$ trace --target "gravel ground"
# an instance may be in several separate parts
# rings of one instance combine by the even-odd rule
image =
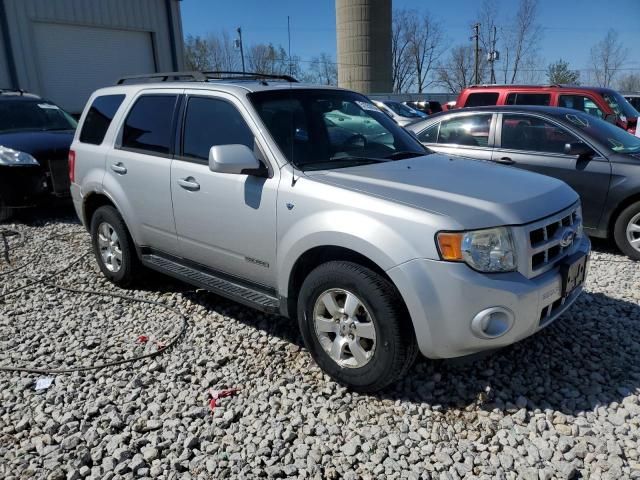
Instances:
[[[586,291],[571,311],[539,334],[516,345],[468,363],[419,360],[405,380],[377,396],[354,394],[330,381],[312,362],[292,321],[256,312],[158,275],[151,275],[142,290],[122,291],[103,280],[90,254],[54,280],[59,284],[163,302],[189,317],[189,327],[177,345],[158,356],[99,370],[57,375],[48,390],[35,392],[35,380],[47,375],[0,372],[0,478],[255,478],[497,478],[640,478],[640,268],[600,242],[594,252]],[[0,300],[0,364],[41,368],[71,368],[131,358],[158,350],[157,341],[166,343],[180,334],[183,319],[172,310],[117,298],[67,292],[39,284]],[[12,237],[11,266],[0,257],[0,294],[69,264],[89,250],[88,236],[70,213],[53,212],[46,221],[27,217],[6,226],[23,232],[27,242],[22,246]],[[213,414],[208,407],[208,388],[239,388],[238,394],[219,400]],[[136,341],[141,334],[150,338],[145,344]]]

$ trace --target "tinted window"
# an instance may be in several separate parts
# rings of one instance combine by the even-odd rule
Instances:
[[[546,106],[550,105],[550,94],[526,93],[508,93],[506,104],[509,105],[535,105]]]
[[[437,143],[471,146],[487,147],[492,114],[483,114],[481,115],[469,115],[442,121],[438,137]]]
[[[187,156],[207,160],[209,156],[209,151],[212,146],[235,144],[247,145],[252,151],[254,147],[254,137],[250,129],[236,108],[231,104],[223,100],[194,97],[189,99],[187,109],[184,129],[183,154]]]
[[[473,93],[468,96],[465,106],[467,107],[482,106],[496,105],[498,100],[499,95],[496,91],[495,93]]]
[[[262,121],[283,154],[291,163],[304,170],[343,168],[423,155],[427,153],[420,143],[362,95],[347,91],[292,89],[274,91],[257,92],[249,95]]]
[[[558,107],[569,108],[582,111],[602,119],[604,116],[603,112],[591,98],[581,95],[559,95]]]
[[[171,152],[173,114],[177,96],[173,95],[147,95],[139,98],[128,114],[124,127],[122,141],[122,147],[135,149],[158,153],[167,154]]]
[[[101,144],[115,114],[126,96],[121,94],[119,95],[108,95],[97,97],[92,104],[85,118],[80,135],[80,142],[98,145]]]
[[[74,130],[77,125],[74,119],[65,112],[55,105],[43,100],[3,100],[0,103],[0,133],[19,131],[42,131],[65,130]]]
[[[439,129],[440,123],[436,123],[418,134],[418,138],[419,138],[421,142],[428,143],[436,143]]]
[[[578,141],[575,137],[564,129],[557,126],[543,119],[521,115],[503,115],[502,130],[502,148],[520,150],[550,153],[564,153],[564,147],[566,143]]]

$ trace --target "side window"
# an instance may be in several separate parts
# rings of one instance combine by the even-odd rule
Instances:
[[[126,96],[120,93],[119,95],[108,95],[97,97],[93,102],[85,118],[79,138],[80,142],[97,145],[101,144],[115,114]]]
[[[146,95],[140,97],[132,107],[125,121],[122,138],[122,147],[149,152],[165,154],[171,153],[171,144],[173,139],[172,130],[173,118],[177,95]]]
[[[569,108],[582,111],[602,119],[604,116],[603,112],[591,98],[581,95],[559,95],[558,107]]]
[[[465,107],[484,106],[489,106],[496,105],[498,100],[499,95],[496,91],[492,93],[488,92],[485,93],[480,92],[476,93],[471,93],[467,98],[465,105]]]
[[[183,141],[183,155],[203,160],[208,160],[210,147],[219,145],[240,144],[245,145],[253,151],[254,147],[254,135],[235,106],[226,101],[212,98],[191,97],[188,101],[185,119]]]
[[[507,95],[506,105],[535,105],[546,106],[550,105],[550,94],[532,93],[511,93]]]
[[[482,114],[480,115],[469,115],[442,121],[438,137],[437,143],[442,144],[452,144],[469,146],[488,147],[488,140],[492,115],[490,114]]]
[[[418,136],[419,140],[424,143],[436,143],[437,140],[440,123],[438,122],[419,133]]]
[[[506,149],[523,150],[535,152],[552,153],[564,153],[564,147],[566,143],[578,141],[575,137],[564,129],[540,118],[523,115],[508,115],[504,114],[502,124],[502,133],[501,146]]]

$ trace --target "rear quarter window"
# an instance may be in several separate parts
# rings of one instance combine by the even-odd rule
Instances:
[[[107,95],[96,97],[93,102],[87,114],[82,127],[79,138],[80,142],[89,144],[100,145],[103,141],[107,131],[117,111],[125,98],[125,94],[118,94],[116,95]]]
[[[464,106],[467,107],[485,106],[489,106],[496,105],[499,97],[499,93],[495,92],[480,92],[476,93],[471,93],[467,98],[466,102]]]

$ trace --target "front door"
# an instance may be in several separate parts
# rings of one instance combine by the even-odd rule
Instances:
[[[253,133],[258,131],[242,105],[232,97],[222,94],[205,94],[201,92],[187,92],[180,155],[174,159],[171,169],[171,186],[174,214],[181,256],[217,271],[269,287],[275,286],[276,231],[276,205],[279,170],[269,168],[270,178],[241,174],[230,174],[211,172],[208,165],[208,152],[213,145],[240,144],[248,146],[267,165],[260,142]]]
[[[492,113],[465,114],[465,113],[445,119],[438,123],[431,125],[424,130],[418,133],[419,140],[430,149],[441,153],[485,160],[490,160],[492,156]]]
[[[496,136],[497,144],[493,156],[494,160],[504,163],[512,162],[514,166],[560,179],[570,185],[581,196],[584,222],[586,228],[597,228],[608,192],[611,173],[611,168],[608,160],[596,153],[590,158],[581,159],[564,153],[564,144],[581,141],[578,137],[563,127],[548,120],[532,115],[514,113],[512,114],[502,114],[498,122],[500,127]],[[558,205],[558,210],[566,206]]]

